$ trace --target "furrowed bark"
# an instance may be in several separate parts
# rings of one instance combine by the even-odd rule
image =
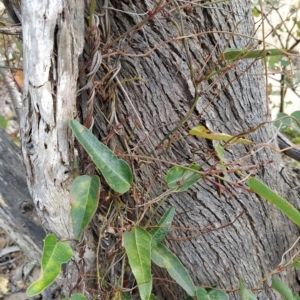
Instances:
[[[251,8],[247,1],[240,0],[221,4],[216,7],[210,8],[196,6],[190,11],[178,11],[174,1],[164,12],[172,11],[171,15],[163,19],[159,13],[139,30],[132,32],[122,39],[122,47],[127,54],[118,58],[121,66],[118,77],[129,97],[120,89],[117,95],[116,109],[119,122],[125,120],[121,138],[115,135],[110,140],[111,148],[125,151],[129,147],[134,155],[152,155],[183,166],[195,162],[208,171],[217,161],[206,154],[212,151],[217,143],[188,135],[188,130],[197,125],[204,125],[212,131],[235,135],[256,127],[268,118],[264,79],[255,74],[263,74],[261,61],[242,60],[218,75],[207,77],[224,66],[219,55],[229,47],[235,48],[258,47],[256,40],[252,38],[254,30]],[[201,180],[184,193],[175,193],[168,197],[153,217],[157,221],[170,205],[176,208],[176,212],[171,233],[164,243],[177,254],[192,276],[197,286],[217,285],[225,289],[238,288],[238,277],[242,277],[247,287],[255,287],[258,281],[277,266],[283,254],[298,237],[298,228],[277,210],[255,194],[230,185],[218,196],[217,185],[207,180]],[[280,156],[265,144],[250,156],[245,156],[252,146],[240,143],[225,150],[226,163],[242,159],[241,165],[256,165],[253,175],[259,178],[299,208],[298,196],[282,178],[285,171],[281,173],[282,165]],[[146,203],[157,196],[166,185],[165,173],[172,166],[162,163],[156,163],[150,159],[147,163],[139,165],[135,173],[139,191],[142,196],[139,200]],[[112,6],[120,11],[109,11],[111,37],[119,36],[141,21],[142,17],[136,14],[125,15],[122,11],[141,13],[156,7],[155,2],[142,1],[112,1]],[[159,145],[160,141],[185,117],[194,101],[194,90],[189,69],[190,58],[195,76],[199,82],[197,104],[189,120],[174,134],[170,144]],[[175,285],[156,279],[155,292],[159,299],[183,299],[185,294]],[[277,137],[273,125],[266,125],[247,136],[257,144],[269,142],[275,149],[277,145],[272,138]],[[279,299],[278,294],[268,288],[269,280],[257,294],[260,299]],[[110,133],[112,124],[107,124],[107,133],[103,129],[105,121],[98,112],[95,125],[101,137]],[[283,279],[291,288],[298,289],[296,272],[292,270]],[[164,41],[180,36],[183,25],[185,35],[191,35],[186,40],[189,50],[187,54],[182,39],[162,45]],[[96,101],[96,113],[106,106],[104,101]],[[232,172],[228,177],[235,182],[242,180],[238,175]],[[230,294],[230,299],[239,299],[239,293]],[[156,277],[165,279],[165,274],[160,271]],[[153,52],[147,52],[156,45],[161,45]],[[127,83],[134,77],[142,80]],[[177,29],[168,17],[178,24]],[[197,232],[187,228],[198,228]],[[122,143],[130,134],[130,139]],[[112,64],[111,69],[117,68]],[[100,29],[105,32],[104,26]]]

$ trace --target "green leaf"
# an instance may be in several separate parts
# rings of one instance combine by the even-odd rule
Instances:
[[[281,55],[287,56],[289,54],[296,54],[291,52],[290,53],[286,50],[276,49],[254,50],[242,49],[228,48],[224,51],[223,55],[223,59],[226,60],[247,59],[263,58],[265,57]]]
[[[284,68],[288,67],[290,65],[290,61],[287,57],[283,56],[282,56],[280,60],[280,65]]]
[[[149,300],[158,300],[158,298],[157,298],[152,294],[151,293]]]
[[[257,18],[258,17],[262,14],[260,12],[255,6],[252,10],[252,12],[253,16]]]
[[[152,287],[151,262],[151,235],[141,227],[134,227],[131,232],[127,231],[124,234],[124,244],[129,263],[136,280],[137,281],[141,299],[146,300],[150,298]]]
[[[300,298],[297,293],[293,292],[292,291],[293,296],[293,300],[300,300]]]
[[[6,129],[8,125],[8,121],[6,120],[4,116],[0,115],[0,127],[4,129]]]
[[[249,178],[248,180],[248,184],[251,190],[260,196],[266,199],[281,211],[289,218],[295,223],[299,226],[300,226],[300,214],[296,208],[286,200],[280,196],[263,183],[259,180],[255,178]]]
[[[294,299],[293,294],[289,287],[283,283],[280,279],[276,278],[273,278],[272,281],[272,288],[273,288],[286,300],[292,300]]]
[[[152,247],[154,247],[163,240],[169,229],[173,220],[175,212],[175,209],[172,207],[171,206],[165,214],[164,214],[159,223],[158,226],[150,230],[149,234],[150,233],[152,237]]]
[[[68,262],[72,258],[73,252],[70,246],[67,242],[57,242],[57,237],[53,234],[48,234],[44,241],[44,247],[42,256],[41,269],[41,274],[40,279],[35,282],[31,284],[27,290],[27,294],[30,298],[42,292],[46,288],[54,282],[56,278],[59,274],[61,270],[61,264]]]
[[[207,291],[203,288],[200,288],[196,290],[196,296],[197,300],[202,299],[200,300],[205,300],[209,299],[208,296],[208,295]]]
[[[223,291],[219,290],[214,290],[206,291],[206,290],[202,288],[198,288],[200,289],[197,289],[196,294],[197,300],[227,300],[229,299],[227,294]]]
[[[102,143],[86,128],[77,121],[73,119],[70,124],[74,134],[80,143],[84,148],[90,156],[93,161],[99,169],[103,175],[108,185],[114,190],[121,194],[126,192],[129,190],[133,180],[133,176],[131,170],[129,166],[124,160],[120,159],[106,146]]]
[[[257,300],[256,296],[249,290],[244,287],[243,279],[239,278],[239,284],[241,296],[241,300]]]
[[[300,111],[295,111],[290,115],[293,116],[300,124]]]
[[[291,125],[293,130],[295,130],[299,135],[300,131],[300,128],[297,122],[293,119],[291,119],[291,123],[292,123]],[[300,125],[300,111],[295,111],[290,115],[295,118],[299,123]]]
[[[74,238],[79,240],[83,232],[88,225],[95,213],[97,209],[98,205],[98,198],[100,190],[100,181],[99,177],[95,175],[91,177],[86,175],[83,175],[76,178],[73,182],[71,188],[71,215],[73,226]]]
[[[170,189],[175,189],[177,193],[178,192],[182,192],[186,190],[200,179],[201,179],[202,175],[194,172],[191,170],[199,171],[200,168],[199,165],[195,164],[192,165],[187,168],[192,169],[188,170],[179,166],[175,166],[168,170],[166,178],[167,184]]]
[[[220,163],[225,174],[227,174],[227,171],[225,166],[224,155],[224,149],[218,142],[217,145],[215,147],[216,152],[218,157],[220,161]]]
[[[151,258],[154,263],[159,266],[166,269],[171,277],[191,296],[195,296],[196,289],[189,274],[180,261],[171,251],[166,248],[163,244],[159,243],[157,246],[152,248]]]
[[[64,298],[61,300],[87,300],[87,298],[83,295],[78,293],[73,295],[72,294],[71,298]]]
[[[289,127],[291,124],[291,120],[288,116],[288,114],[284,113],[278,113],[277,115],[277,119],[284,117],[287,117],[280,120],[276,120],[274,123],[274,125],[278,128]]]
[[[280,62],[281,56],[272,56],[274,57],[269,57],[268,59],[269,67],[274,70],[278,69],[279,68],[279,64]]]
[[[120,299],[125,300],[132,300],[132,298],[131,298],[124,292],[122,292],[121,295],[122,298]]]
[[[300,262],[299,257],[296,257],[293,262],[293,267],[298,268],[300,268]]]

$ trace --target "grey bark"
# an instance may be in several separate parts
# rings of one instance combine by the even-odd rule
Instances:
[[[182,165],[194,161],[202,165],[204,170],[209,170],[216,160],[207,158],[206,153],[213,150],[211,143],[199,138],[188,137],[188,129],[199,124],[206,125],[211,131],[228,133],[235,135],[255,127],[267,119],[265,86],[263,78],[253,74],[262,74],[262,62],[242,61],[218,79],[217,76],[200,82],[198,102],[189,123],[173,141],[170,148],[164,147],[156,149],[160,141],[183,119],[193,102],[193,89],[188,66],[188,58],[180,41],[163,45],[146,57],[118,56],[110,65],[115,68],[119,58],[122,67],[117,77],[121,80],[136,77],[145,80],[123,84],[130,99],[120,89],[117,95],[117,122],[128,118],[120,138],[111,143],[111,148],[122,150],[130,148],[133,154],[145,155],[153,151],[156,156]],[[244,278],[247,287],[254,288],[258,281],[278,265],[284,252],[291,246],[298,236],[298,228],[277,210],[254,194],[229,186],[230,194],[225,192],[219,198],[215,185],[206,180],[202,180],[184,193],[171,195],[158,210],[159,215],[153,216],[156,220],[170,206],[175,207],[177,214],[173,225],[184,230],[173,230],[166,244],[177,254],[192,276],[196,285],[210,286],[215,285],[225,289],[232,289],[238,287],[238,277]],[[188,14],[182,12],[185,35],[203,33],[187,40],[194,71],[200,79],[219,68],[218,57],[227,47],[237,48],[256,47],[256,42],[250,38],[254,31],[251,10],[248,2],[242,0],[219,5],[212,8],[196,7]],[[280,157],[270,148],[262,146],[259,152],[255,152],[244,159],[244,164],[262,164],[253,173],[270,187],[299,207],[299,202],[296,194],[281,176],[287,176],[284,171],[280,173],[282,166]],[[128,50],[128,54],[141,54],[179,34],[171,22],[158,15],[155,19],[146,23],[141,30],[128,35],[119,42],[118,46]],[[135,172],[137,187],[146,203],[157,196],[165,185],[165,174],[170,165],[152,162],[148,164],[139,165]],[[128,15],[121,12],[109,11],[112,37],[117,37],[142,19],[136,15]],[[119,10],[142,13],[155,6],[149,6],[149,1],[112,1],[110,5]],[[272,139],[276,134],[272,125],[267,125],[246,136],[256,143],[270,143],[276,149],[277,145]],[[156,280],[156,291],[162,299],[182,299],[183,293],[160,280]],[[103,128],[104,121],[100,113],[106,105],[103,99],[96,103],[96,128],[102,138],[111,131],[111,124],[107,124],[107,129]],[[239,144],[228,149],[225,155],[228,162],[244,157],[251,147],[243,144]],[[295,292],[299,290],[296,273],[292,269],[283,279]],[[280,299],[265,283],[261,288],[266,288],[257,293],[260,299]],[[134,131],[129,141],[124,142],[135,126],[137,120],[142,122]],[[175,6],[170,6],[175,10],[172,15],[180,25],[180,20]],[[231,174],[228,178],[237,181],[241,180],[238,175]],[[230,295],[230,299],[239,299],[239,295],[235,293]],[[198,228],[202,235],[186,228]],[[221,230],[216,229],[232,222],[233,223]],[[100,31],[106,32],[104,25]],[[241,217],[234,221],[242,213]]]
[[[200,81],[223,64],[218,57],[227,47],[242,48],[256,45],[252,38],[253,24],[249,2],[242,0],[211,7],[196,7],[188,14],[181,10],[185,34],[202,34],[186,39],[190,54],[185,52],[181,39],[160,46],[148,56],[139,57],[116,55],[106,59],[95,80],[100,81],[107,74],[107,66],[113,70],[110,76],[118,85],[117,93],[107,103],[107,95],[113,94],[115,90],[107,91],[100,87],[95,103],[95,133],[103,140],[124,119],[123,132],[114,135],[109,144],[112,149],[121,151],[130,150],[131,155],[146,155],[151,152],[155,157],[182,164],[196,162],[208,171],[216,161],[206,156],[209,151],[213,151],[213,143],[188,136],[188,129],[200,123],[213,131],[225,132],[234,135],[256,127],[267,118],[263,78],[254,75],[262,73],[261,62],[241,61],[230,70],[205,80]],[[61,6],[52,1],[23,1],[23,26],[25,83],[22,128],[22,147],[29,185],[40,217],[47,228],[62,238],[71,236],[69,213],[68,193],[72,176],[73,141],[68,128],[68,121],[76,116],[75,99],[78,55],[82,49],[81,37],[75,34],[75,20],[82,10],[81,2],[68,6],[62,1]],[[170,205],[175,207],[177,213],[173,225],[182,229],[173,229],[165,242],[177,254],[192,276],[196,285],[217,285],[221,288],[230,289],[238,287],[238,277],[242,277],[249,288],[254,287],[261,278],[277,266],[283,254],[298,237],[298,228],[277,210],[255,195],[238,188],[227,186],[229,193],[223,192],[221,199],[216,190],[216,186],[207,180],[202,180],[186,192],[170,195],[153,217],[153,225]],[[298,198],[295,191],[291,190],[285,171],[281,172],[281,159],[272,149],[265,146],[250,156],[245,157],[251,146],[240,144],[226,149],[225,159],[229,162],[244,157],[243,164],[260,164],[254,174],[299,208]],[[153,20],[149,20],[142,28],[127,35],[107,50],[101,49],[104,55],[117,48],[132,55],[145,53],[155,46],[180,34],[174,25],[159,14]],[[131,161],[141,201],[148,202],[157,196],[166,186],[164,177],[170,164],[152,162],[139,165]],[[141,16],[108,9],[101,10],[104,4],[99,0],[100,29],[102,34],[102,44],[109,43],[140,21]],[[181,121],[192,106],[194,91],[188,65],[189,56],[196,76],[200,82],[197,103],[190,120],[168,147],[158,144]],[[143,13],[156,5],[150,1],[110,1],[109,6],[127,12]],[[178,288],[159,280],[155,284],[155,291],[160,299],[182,299],[184,293]],[[256,143],[270,142],[274,148],[278,146],[271,140],[275,133],[272,125],[267,125],[248,135]],[[265,283],[258,295],[261,299],[280,299]],[[297,292],[297,278],[293,270],[283,280]],[[172,8],[171,17],[180,24],[180,15],[173,4],[168,9]],[[187,228],[198,228],[200,232],[208,228],[213,230],[194,237],[197,233]],[[128,193],[121,199],[134,206],[132,198]],[[231,174],[229,178],[234,181],[242,179],[236,174]],[[126,83],[122,80],[134,77],[142,79]],[[230,299],[239,299],[238,294],[231,294]],[[78,51],[71,51],[72,45],[78,46]],[[91,59],[87,51],[84,56],[85,60]],[[144,209],[140,208],[137,213],[142,213]]]
[[[24,169],[22,164],[19,150],[14,144],[4,131],[0,127],[0,227],[4,229],[15,241],[20,247],[27,257],[39,264],[40,262],[42,245],[45,232],[36,214],[34,204],[28,190]]]

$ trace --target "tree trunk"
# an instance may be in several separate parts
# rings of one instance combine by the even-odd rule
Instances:
[[[135,187],[140,197],[126,193],[121,202],[135,207],[135,214],[128,213],[127,218],[140,217],[149,202],[166,190],[165,173],[172,165],[167,162],[183,165],[197,162],[208,175],[184,193],[174,193],[158,206],[156,202],[151,207],[156,212],[148,215],[154,226],[168,207],[173,206],[176,212],[172,230],[165,242],[188,269],[196,285],[217,286],[228,290],[238,288],[238,278],[242,276],[248,288],[254,288],[258,281],[278,265],[284,252],[291,246],[298,236],[298,229],[281,213],[256,195],[236,186],[226,184],[221,197],[218,193],[214,177],[209,175],[217,161],[214,151],[215,142],[189,136],[187,131],[195,125],[203,124],[212,131],[236,135],[253,129],[269,118],[263,77],[258,75],[262,73],[262,63],[243,59],[227,68],[220,57],[226,48],[256,47],[251,9],[247,1],[240,0],[207,7],[196,6],[178,10],[177,1],[172,1],[156,14],[155,9],[162,1],[111,1],[106,9],[107,1],[97,1],[101,42],[99,48],[89,40],[88,48],[83,55],[83,62],[92,65],[92,56],[101,49],[102,63],[96,77],[92,79],[93,86],[84,86],[85,82],[90,82],[90,75],[80,77],[82,92],[80,96],[82,122],[88,125],[89,103],[93,103],[95,123],[94,132],[120,155],[126,151],[135,175]],[[23,1],[24,74],[24,106],[22,128],[22,148],[29,184],[37,209],[45,227],[62,238],[71,237],[70,212],[68,196],[72,176],[73,142],[68,125],[69,120],[75,117],[75,104],[78,55],[81,51],[82,9],[81,1],[68,5],[64,1]],[[243,173],[255,175],[298,207],[299,203],[296,194],[282,177],[280,156],[267,145],[262,145],[247,156],[252,147],[241,142],[225,150],[226,163],[236,162],[228,167],[234,169],[244,166]],[[159,299],[181,299],[184,295],[180,289],[158,278],[154,290]],[[266,124],[246,136],[257,144],[270,142],[275,133],[271,124]],[[265,283],[257,294],[260,299],[280,299]],[[298,291],[297,278],[293,270],[283,280],[294,290]],[[239,182],[243,178],[236,172],[224,176],[234,182]],[[145,22],[126,35],[121,35],[146,18]],[[230,299],[239,299],[238,294],[232,293]],[[157,277],[163,276],[163,272],[157,271]],[[141,158],[136,155],[149,156]]]
[[[220,54],[228,47],[241,49],[258,45],[252,38],[254,31],[251,9],[248,2],[242,0],[219,5],[213,8],[194,7],[189,13],[182,10],[179,14],[175,4],[170,5],[164,12],[173,10],[170,17],[180,26],[183,35],[198,35],[192,37],[163,44],[149,55],[142,57],[150,49],[180,35],[176,27],[159,13],[138,31],[125,36],[118,44],[128,55],[115,56],[110,63],[112,69],[120,64],[121,68],[117,78],[124,82],[134,77],[142,80],[122,84],[128,96],[119,88],[116,102],[118,123],[126,120],[120,139],[116,139],[115,145],[111,142],[111,149],[126,150],[131,148],[131,154],[146,155],[152,152],[153,156],[183,165],[194,161],[203,166],[203,170],[210,170],[217,160],[208,156],[215,143],[188,136],[188,129],[196,125],[202,124],[212,131],[236,135],[256,127],[268,118],[264,78],[255,74],[262,74],[262,63],[243,60],[213,77],[205,78],[221,67]],[[180,258],[192,275],[196,285],[217,286],[226,289],[238,288],[238,277],[244,278],[247,287],[254,288],[257,282],[278,265],[284,252],[291,246],[298,236],[298,228],[277,210],[256,195],[235,187],[230,187],[219,197],[215,184],[203,179],[186,192],[171,195],[158,210],[156,220],[170,205],[176,209],[174,227],[183,229],[173,230],[167,244]],[[226,162],[237,162],[232,168],[239,166],[238,159],[243,159],[242,165],[261,165],[255,169],[254,174],[298,207],[298,199],[295,194],[281,177],[281,161],[279,156],[267,146],[261,146],[259,151],[245,157],[251,146],[240,143],[225,151]],[[157,196],[166,185],[164,177],[171,165],[150,161],[135,169],[137,187],[146,203]],[[110,42],[143,19],[138,15],[109,10],[111,36]],[[189,61],[199,82],[197,104],[190,119],[167,140],[173,143],[158,147],[159,143],[186,115],[193,104],[195,93],[189,69]],[[150,9],[146,1],[111,1],[111,6],[121,11],[141,13]],[[247,136],[257,144],[269,142],[275,134],[272,125],[265,125]],[[182,294],[175,289],[169,288],[159,279],[157,285],[165,299],[182,299]],[[295,271],[290,271],[284,281],[298,291]],[[261,299],[278,299],[274,292],[266,289],[258,293]],[[102,111],[105,106],[103,91],[101,101],[96,102],[96,112]],[[99,117],[96,123],[98,133],[103,131],[103,120]],[[237,183],[241,178],[232,172],[228,178]],[[239,298],[239,295],[229,295],[231,299]],[[117,142],[127,140],[128,146]],[[199,228],[196,232],[187,228]],[[186,42],[188,51],[183,47]],[[107,31],[102,27],[101,32]]]

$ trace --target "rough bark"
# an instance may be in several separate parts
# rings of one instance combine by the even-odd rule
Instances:
[[[53,1],[46,0],[42,1],[22,1],[23,46],[24,60],[24,83],[23,98],[24,104],[21,122],[22,151],[30,190],[39,215],[45,228],[53,232],[60,238],[72,238],[72,228],[70,216],[69,189],[73,178],[74,141],[68,122],[76,117],[76,97],[78,70],[78,57],[82,51],[84,40],[83,34],[84,6],[83,1],[75,1],[71,2],[62,0]]]
[[[110,147],[119,153],[125,150],[134,155],[151,155],[180,164],[187,164],[194,161],[203,166],[203,170],[209,170],[216,161],[206,156],[213,148],[214,143],[187,136],[188,129],[184,128],[167,146],[158,143],[180,123],[192,106],[195,92],[189,69],[189,58],[196,77],[203,79],[222,65],[218,57],[227,47],[240,48],[256,46],[252,39],[253,23],[249,2],[240,0],[212,7],[195,7],[187,14],[182,10],[178,12],[174,2],[167,7],[172,20],[183,24],[185,34],[199,34],[185,40],[187,46],[183,46],[182,40],[174,40],[159,47],[149,55],[142,57],[126,56],[124,52],[131,55],[142,54],[161,43],[181,35],[175,25],[160,14],[147,22],[142,28],[127,35],[111,48],[108,43],[141,21],[142,17],[136,14],[125,14],[120,11],[102,9],[104,3],[98,1],[102,41],[108,48],[102,49],[104,55],[120,49],[124,51],[105,60],[95,80],[102,80],[110,67],[112,82],[118,83],[118,89],[104,90],[104,84],[99,88],[95,104],[95,132],[101,138],[118,131],[109,141]],[[22,1],[25,85],[24,90],[24,108],[22,126],[22,146],[29,184],[39,214],[45,226],[60,237],[71,237],[68,194],[72,173],[73,143],[67,122],[75,116],[75,98],[78,55],[82,46],[79,36],[74,33],[75,23],[72,18],[81,14],[81,0],[68,7],[65,2],[45,1]],[[219,197],[215,185],[205,179],[184,193],[170,195],[152,218],[154,223],[170,205],[174,206],[177,214],[173,225],[183,230],[173,230],[165,242],[177,254],[192,276],[196,285],[217,285],[222,288],[229,289],[238,287],[238,276],[244,278],[247,287],[254,287],[259,280],[278,265],[284,252],[292,245],[298,234],[298,229],[289,220],[263,200],[255,195],[241,189],[230,187],[230,194],[225,192]],[[264,79],[254,74],[262,74],[261,62],[241,61],[229,70],[199,82],[197,104],[191,116],[188,128],[200,123],[206,125],[210,130],[229,133],[234,135],[256,127],[267,118]],[[245,158],[251,146],[239,144],[228,149],[224,158],[229,162],[244,157],[243,164],[259,164],[254,173],[270,186],[298,207],[298,198],[281,176],[287,177],[284,171],[280,173],[281,158],[269,148],[265,147]],[[138,165],[132,160],[137,189],[140,194],[140,200],[146,203],[156,197],[166,186],[164,176],[170,164],[152,162]],[[150,8],[154,11],[155,1],[111,1],[109,5],[124,12],[143,13]],[[184,296],[180,288],[170,288],[159,279],[154,288],[160,299],[180,299]],[[272,139],[274,132],[272,125],[267,125],[253,132],[248,136],[256,143],[265,143]],[[273,291],[266,289],[257,293],[261,299],[280,299]],[[297,291],[296,275],[292,270],[284,280]],[[216,229],[201,235],[187,228]],[[233,173],[228,177],[235,182],[242,178]],[[132,203],[132,198],[129,194],[123,197],[123,202]],[[70,50],[74,44],[79,45],[76,52]],[[230,294],[231,299],[239,299],[238,295]],[[124,82],[134,77],[140,80]],[[118,124],[123,121],[123,133]],[[86,51],[85,60],[91,59]]]
[[[21,162],[20,151],[14,144],[4,131],[0,127],[0,227],[4,229],[15,241],[29,258],[38,263],[40,263],[42,244],[45,233],[40,221],[37,217],[35,210],[34,204],[28,190],[24,169]]]
[[[130,78],[137,77],[144,80],[123,84],[129,97],[120,89],[117,95],[117,121],[127,120],[120,138],[115,138],[110,141],[111,148],[116,148],[121,151],[131,149],[131,153],[143,155],[153,152],[156,157],[163,152],[159,157],[180,164],[186,164],[195,161],[203,166],[203,170],[209,170],[216,161],[206,157],[206,153],[213,150],[212,143],[200,139],[187,136],[188,131],[193,125],[204,124],[212,131],[229,133],[235,135],[255,127],[268,118],[264,81],[262,77],[253,75],[262,73],[262,62],[241,61],[229,70],[200,83],[198,101],[187,128],[182,129],[180,133],[168,147],[157,148],[160,141],[184,118],[192,104],[194,92],[188,65],[188,57],[180,40],[159,47],[147,57],[136,57],[121,55],[110,62],[112,69],[116,68],[119,58],[121,67],[118,77],[120,81]],[[166,243],[180,258],[183,263],[189,270],[196,284],[208,286],[217,285],[222,288],[229,289],[238,287],[238,276],[244,278],[247,287],[254,287],[261,278],[277,266],[283,253],[291,246],[298,236],[298,228],[277,210],[254,194],[229,186],[230,194],[225,192],[219,197],[215,185],[203,179],[186,193],[172,194],[158,211],[160,216],[170,205],[175,207],[177,215],[173,225],[183,229],[173,231]],[[181,10],[185,34],[202,34],[185,40],[188,45],[194,71],[202,79],[219,67],[218,61],[220,53],[228,47],[243,48],[257,45],[251,37],[254,31],[251,9],[247,1],[240,0],[210,8],[196,7],[188,14]],[[146,53],[154,46],[179,35],[177,28],[159,15],[140,29],[124,37],[119,44],[130,55]],[[261,164],[254,173],[267,184],[298,207],[299,203],[296,195],[281,177],[281,158],[269,148],[262,146],[260,151],[244,159],[243,164]],[[170,165],[152,162],[138,167],[135,171],[137,187],[145,203],[156,197],[165,185],[164,176]],[[109,11],[111,36],[117,37],[139,22],[142,17],[134,14],[127,15],[121,12]],[[122,11],[142,13],[151,8],[148,1],[110,1],[113,7]],[[266,125],[247,136],[256,143],[265,143],[271,141],[275,133],[272,125]],[[156,288],[164,299],[180,299],[184,296],[175,288],[169,288],[159,279],[156,283]],[[227,149],[225,156],[228,162],[244,157],[251,147],[240,144]],[[104,120],[99,112],[96,127],[101,137],[111,132],[113,126],[107,123],[107,129],[103,127]],[[291,271],[283,280],[297,291],[298,287],[295,271]],[[261,299],[280,299],[273,291],[267,289],[257,293]],[[228,227],[201,235],[197,232],[185,230],[189,228],[197,228],[201,230],[218,228],[232,222]],[[97,104],[96,112],[104,111],[107,106],[103,97]],[[173,16],[180,26],[180,18],[175,4],[168,7],[173,9]],[[233,174],[228,177],[235,181],[240,181],[239,176]],[[231,294],[230,299],[239,299],[238,295]],[[130,134],[130,139],[125,145],[124,141]],[[100,31],[105,33],[106,27],[102,26]],[[241,212],[242,216],[233,222]],[[272,146],[277,147],[276,143],[270,142]],[[140,124],[135,128],[137,119]]]

